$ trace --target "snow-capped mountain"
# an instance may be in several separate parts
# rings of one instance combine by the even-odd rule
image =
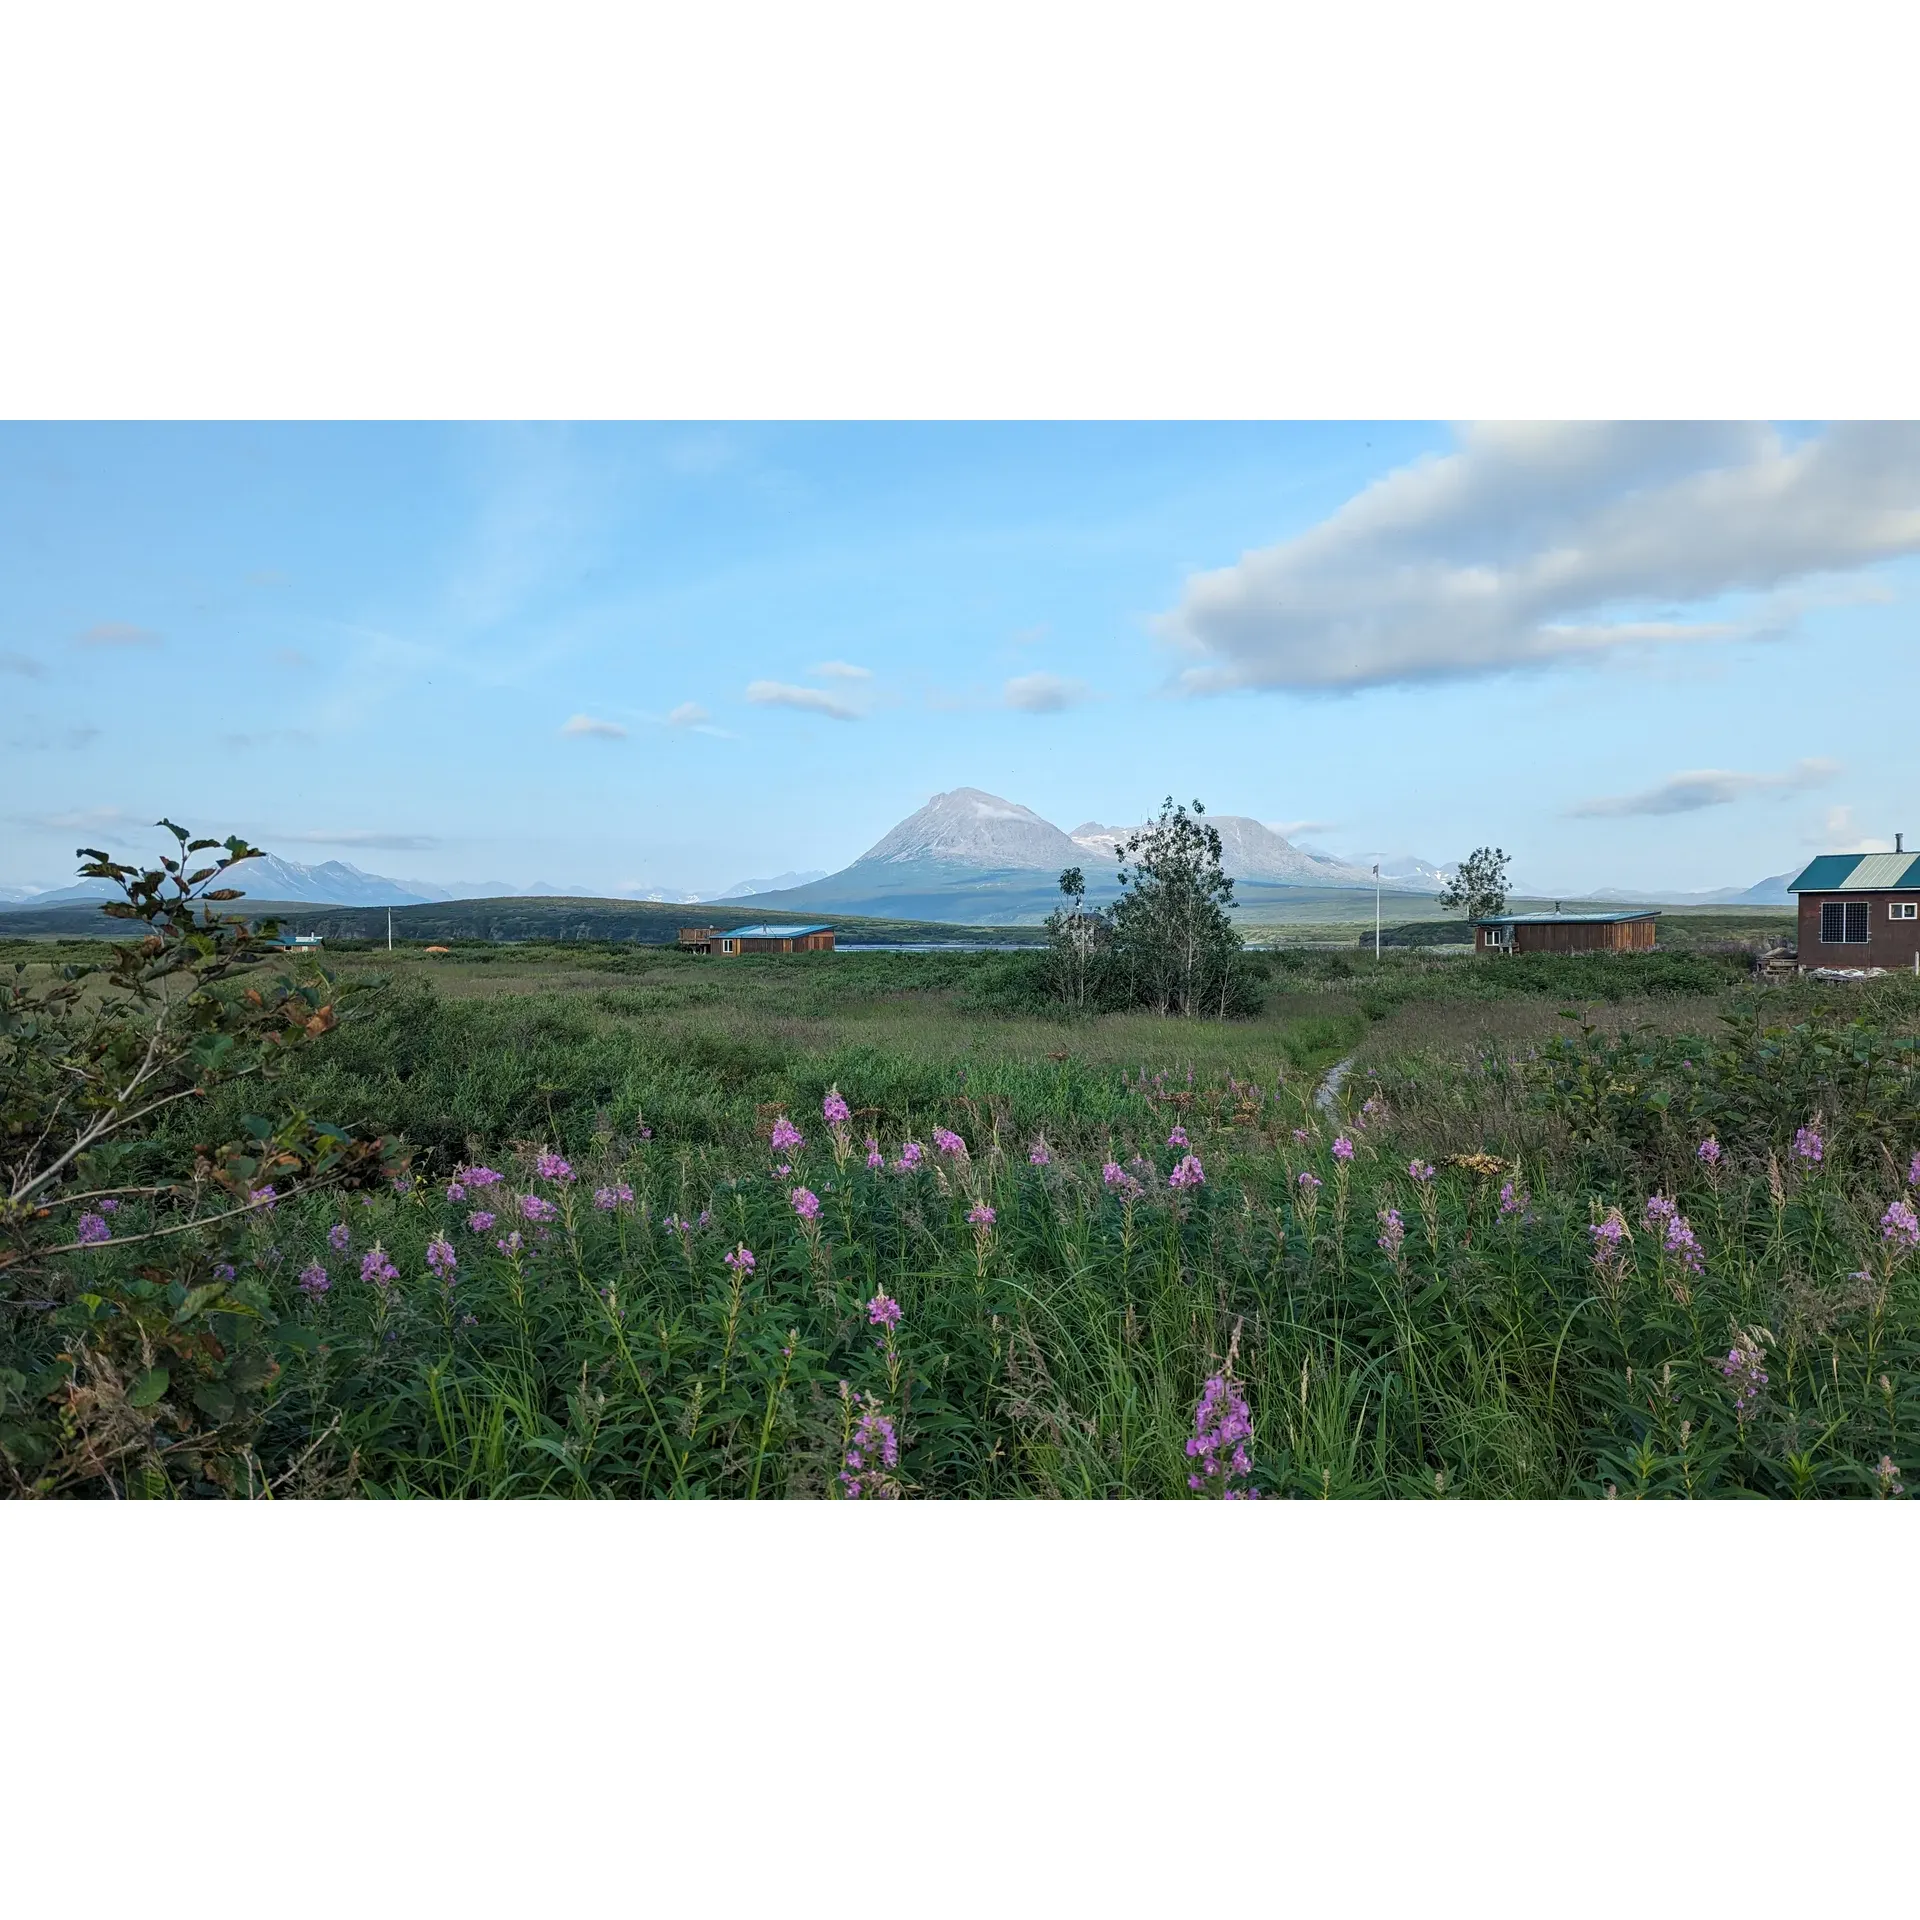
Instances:
[[[827,869],[790,871],[776,876],[745,880],[719,893],[688,895],[689,900],[727,901],[767,892],[807,885],[827,877]]]
[[[877,841],[847,871],[883,864],[899,865],[928,863],[980,870],[1024,869],[1056,871],[1077,863],[1082,852],[1065,833],[1026,807],[976,789],[964,788],[936,795]]]
[[[1343,861],[1298,847],[1260,821],[1246,816],[1209,815],[1204,817],[1221,835],[1223,869],[1236,880],[1255,883],[1339,886],[1372,885],[1370,866]],[[1072,841],[1086,852],[1104,860],[1117,860],[1118,850],[1131,831],[1088,822],[1072,831]],[[1383,878],[1396,885],[1391,876],[1383,872]]]

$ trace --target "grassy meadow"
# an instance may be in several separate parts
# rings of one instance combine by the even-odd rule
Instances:
[[[1750,985],[1742,955],[1688,940],[1646,957],[1485,961],[1417,950],[1270,955],[1263,1011],[1243,1022],[1067,1017],[1043,998],[1034,954],[850,954],[722,961],[591,945],[330,954],[348,993],[340,1025],[291,1069],[308,1112],[408,1140],[412,1173],[393,1188],[280,1200],[236,1221],[222,1246],[118,1248],[147,1222],[139,1198],[113,1214],[110,1239],[70,1257],[81,1323],[104,1275],[183,1303],[210,1286],[209,1339],[271,1328],[245,1421],[229,1396],[149,1416],[138,1382],[97,1380],[118,1440],[98,1480],[49,1487],[10,1455],[18,1490],[153,1495],[967,1497],[1896,1495],[1920,1459],[1920,1227],[1912,1213],[1920,995],[1902,978],[1845,989]],[[85,1326],[7,1314],[0,1391],[29,1396]],[[110,1171],[127,1188],[240,1116],[201,1108],[120,1153]],[[1315,1101],[1331,1065],[1352,1061],[1334,1100]]]

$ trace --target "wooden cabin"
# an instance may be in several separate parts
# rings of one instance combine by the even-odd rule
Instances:
[[[784,954],[835,950],[834,927],[825,923],[797,925],[755,924],[727,930],[712,928],[681,928],[677,944],[695,953],[731,956],[750,954]]]
[[[1864,969],[1869,967],[1920,971],[1920,857],[1905,854],[1902,835],[1896,835],[1896,851],[1888,854],[1837,854],[1817,856],[1787,888],[1798,898],[1798,966]]]
[[[1559,953],[1648,951],[1654,949],[1656,911],[1647,908],[1615,911],[1564,911],[1488,916],[1474,922],[1477,953],[1504,955],[1519,952],[1550,952]]]

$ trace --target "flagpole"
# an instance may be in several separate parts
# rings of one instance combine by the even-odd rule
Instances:
[[[388,952],[392,951],[393,943],[392,910],[389,906],[388,913],[387,942]]]
[[[1381,915],[1380,894],[1381,874],[1380,863],[1377,858],[1372,868],[1376,884],[1376,963],[1381,958]]]

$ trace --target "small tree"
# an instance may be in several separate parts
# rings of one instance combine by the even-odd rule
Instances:
[[[1073,1007],[1084,1007],[1088,1000],[1090,980],[1096,956],[1110,940],[1112,929],[1106,913],[1085,906],[1086,885],[1083,870],[1076,866],[1063,870],[1058,883],[1065,902],[1050,914],[1045,924],[1052,952],[1054,983],[1061,998]]]
[[[1191,1017],[1208,1012],[1224,1017],[1232,1005],[1236,962],[1244,943],[1228,917],[1234,882],[1223,873],[1219,831],[1204,821],[1204,806],[1196,800],[1191,813],[1168,797],[1156,822],[1130,835],[1119,851],[1121,896],[1111,912],[1116,947],[1126,966],[1133,999],[1164,1015]]]
[[[1444,910],[1461,912],[1471,921],[1502,913],[1506,906],[1509,858],[1502,850],[1483,846],[1476,849],[1463,861],[1438,896],[1438,903]]]

